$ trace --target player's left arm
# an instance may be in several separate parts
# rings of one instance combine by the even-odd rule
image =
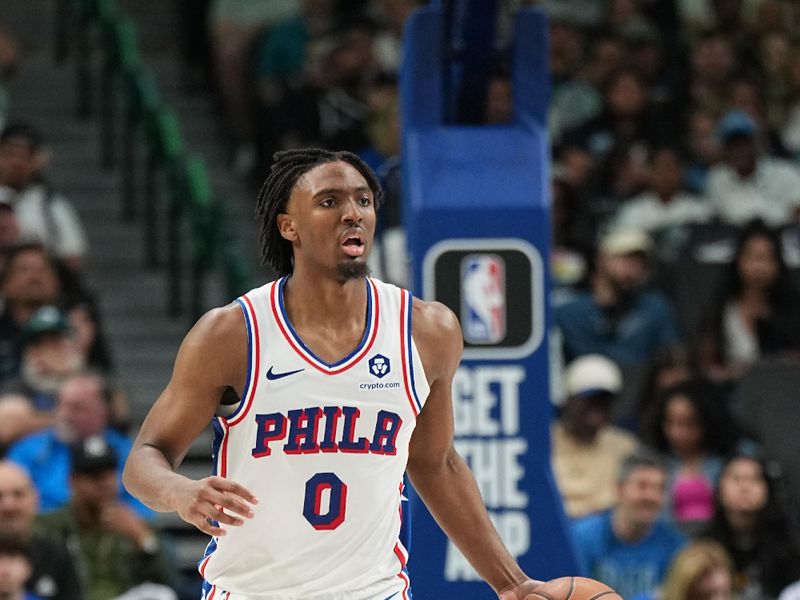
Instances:
[[[507,550],[492,524],[471,471],[453,447],[454,426],[451,389],[454,376],[462,355],[463,345],[460,326],[454,313],[441,304],[421,301],[415,298],[412,317],[413,334],[430,386],[430,392],[423,409],[417,419],[416,428],[412,437],[407,471],[413,485],[440,526],[476,570],[480,576],[490,584],[502,600],[521,600],[539,584],[527,577]]]

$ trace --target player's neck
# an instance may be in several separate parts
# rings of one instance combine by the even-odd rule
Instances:
[[[321,277],[313,277],[295,272],[286,282],[283,292],[284,303],[293,325],[297,327],[303,324],[310,324],[349,327],[352,320],[363,326],[367,300],[367,293],[364,278],[353,279],[343,282],[336,279]]]

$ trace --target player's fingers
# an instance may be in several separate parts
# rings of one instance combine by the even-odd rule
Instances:
[[[207,511],[207,516],[213,520],[217,521],[219,523],[235,526],[240,526],[244,523],[244,519],[235,515],[226,513],[214,507]]]
[[[218,503],[218,506],[224,509],[232,512],[240,516],[248,518],[252,518],[254,513],[248,504],[239,497],[231,493],[223,493],[221,499]]]
[[[226,533],[224,529],[218,526],[213,524],[204,518],[201,517],[194,521],[189,522],[193,525],[199,530],[205,533],[214,537],[224,536]]]
[[[219,477],[213,477],[212,479],[215,488],[222,491],[230,492],[242,498],[246,501],[252,504],[258,504],[258,498],[244,486],[237,482]]]

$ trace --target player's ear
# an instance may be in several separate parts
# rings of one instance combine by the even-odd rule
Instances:
[[[293,218],[288,213],[280,213],[277,217],[277,223],[280,234],[285,239],[289,241],[295,241],[297,238],[297,233],[295,227]]]

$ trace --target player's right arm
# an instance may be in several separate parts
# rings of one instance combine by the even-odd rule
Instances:
[[[163,512],[176,511],[182,519],[213,536],[224,535],[223,525],[242,525],[244,517],[252,517],[251,504],[258,502],[251,492],[239,484],[220,477],[209,477],[198,481],[190,479],[176,472],[191,445],[215,415],[221,398],[226,389],[233,388],[241,398],[245,383],[247,359],[247,336],[243,313],[237,304],[209,311],[201,318],[186,336],[178,353],[170,381],[149,412],[134,443],[123,473],[123,482],[129,491],[152,509]],[[209,519],[219,522],[219,527],[209,524]]]

